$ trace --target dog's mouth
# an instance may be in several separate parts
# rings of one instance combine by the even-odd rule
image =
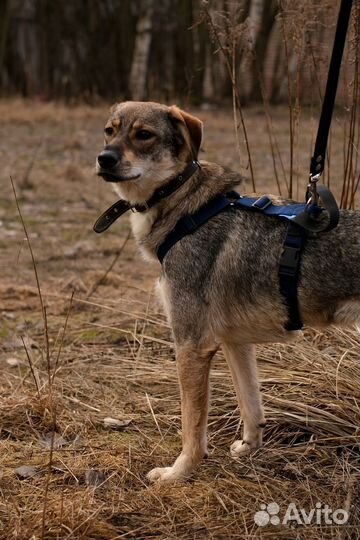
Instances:
[[[98,174],[97,175],[102,177],[105,181],[114,183],[127,181],[134,180],[138,179],[141,175],[140,174],[129,176],[123,176],[117,175],[104,171],[100,171],[96,173]]]

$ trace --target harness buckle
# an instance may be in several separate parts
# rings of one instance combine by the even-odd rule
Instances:
[[[265,195],[263,195],[255,201],[252,205],[252,207],[253,207],[260,210],[264,210],[270,206],[271,204],[272,206],[272,200],[271,202],[270,198]]]

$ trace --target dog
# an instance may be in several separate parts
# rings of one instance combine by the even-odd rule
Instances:
[[[231,444],[230,454],[236,458],[244,456],[261,446],[265,420],[259,387],[255,354],[255,343],[284,342],[299,333],[285,330],[288,312],[279,288],[278,269],[287,223],[255,212],[238,211],[220,213],[172,246],[163,260],[158,288],[173,334],[181,399],[182,429],[182,450],[172,466],[154,469],[147,474],[150,481],[171,482],[189,477],[207,453],[207,421],[209,394],[209,375],[211,360],[217,349],[222,348],[231,373],[243,422],[243,438]],[[132,230],[143,254],[148,260],[157,260],[156,251],[182,216],[192,214],[217,195],[227,193],[243,182],[243,177],[217,164],[201,161],[195,172],[172,192],[148,208],[144,203],[181,173],[192,160],[197,160],[202,139],[203,125],[201,120],[177,107],[150,102],[126,102],[112,106],[105,128],[105,146],[97,158],[96,173],[106,181],[111,183],[120,197],[132,206],[140,205],[144,211],[131,213]],[[345,210],[340,213],[340,224],[330,232],[309,236],[303,252],[298,287],[299,310],[304,324],[317,327],[332,325],[354,325],[360,322],[360,213]]]

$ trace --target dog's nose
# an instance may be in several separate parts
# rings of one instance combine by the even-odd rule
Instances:
[[[98,156],[98,162],[101,168],[110,169],[115,167],[115,166],[118,162],[120,158],[119,154],[113,150],[108,150],[104,149]]]

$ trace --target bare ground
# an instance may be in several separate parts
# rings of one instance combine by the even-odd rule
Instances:
[[[116,197],[93,173],[95,157],[102,144],[102,130],[108,107],[88,108],[14,101],[1,102],[0,181],[0,362],[2,370],[0,409],[0,533],[1,539],[113,539],[121,538],[202,539],[279,538],[290,539],[359,539],[360,471],[359,464],[359,335],[350,331],[316,332],[307,328],[303,339],[289,346],[275,345],[258,348],[259,368],[268,423],[265,432],[265,447],[249,458],[235,461],[229,457],[229,447],[241,428],[233,388],[221,353],[216,357],[212,374],[212,404],[209,420],[210,456],[188,482],[172,486],[148,486],[144,476],[152,467],[171,463],[180,448],[180,408],[175,365],[169,329],[153,295],[153,283],[159,268],[142,261],[132,239],[127,240],[130,225],[125,217],[100,237],[92,232],[92,223]],[[195,111],[205,122],[206,133],[202,158],[239,168],[230,111]],[[258,191],[277,192],[264,115],[258,109],[245,111]],[[317,118],[308,111],[302,114],[295,146],[295,190],[298,182],[300,197],[304,189]],[[290,502],[300,510],[319,509],[318,523],[299,523],[256,525],[253,515],[269,502],[277,502],[281,521]],[[332,143],[331,182],[337,196],[341,192],[343,133],[341,119],[335,119]],[[13,176],[37,265],[48,325],[46,333],[32,264],[8,176]],[[279,108],[273,112],[274,129],[288,176],[288,111]],[[348,524],[326,523],[322,510],[327,506],[349,512]],[[106,416],[124,421],[116,431],[104,425]],[[285,193],[285,180],[277,157],[281,189]],[[241,172],[249,174],[246,157],[242,157]],[[64,328],[73,291],[74,295],[64,337]]]

